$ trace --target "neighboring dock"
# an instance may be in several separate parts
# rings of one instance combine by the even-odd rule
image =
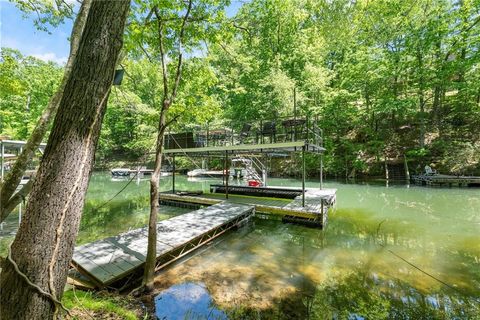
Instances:
[[[144,227],[115,236],[76,247],[72,259],[72,264],[77,271],[75,277],[72,272],[70,282],[78,286],[103,288],[125,280],[142,271],[146,256],[148,239],[148,228]],[[157,223],[157,263],[156,270],[159,270],[222,234],[226,231],[238,225],[254,213],[254,206],[227,202],[220,202],[204,208]]]
[[[476,176],[458,176],[439,174],[434,174],[432,175],[418,175],[412,176],[412,181],[416,184],[420,185],[435,186],[446,186],[450,187],[454,186],[463,187],[467,187],[480,186],[480,177]]]

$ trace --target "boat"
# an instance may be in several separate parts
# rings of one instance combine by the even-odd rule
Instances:
[[[153,169],[147,169],[143,167],[143,168],[134,169],[124,168],[115,168],[111,169],[112,178],[113,177],[130,177],[131,175],[138,174],[142,176],[145,175],[150,175],[153,173]]]
[[[187,174],[188,177],[223,177],[224,175],[224,171],[220,171],[203,169],[193,169],[195,170],[188,171]]]
[[[132,171],[128,168],[114,168],[110,170],[113,177],[129,177],[131,172]]]

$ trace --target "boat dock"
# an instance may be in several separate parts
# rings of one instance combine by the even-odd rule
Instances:
[[[70,274],[70,283],[80,286],[94,288],[103,288],[111,286],[116,286],[126,279],[137,277],[141,275],[146,257],[148,238],[148,228],[144,227],[101,240],[76,247],[72,259],[72,265],[76,271]],[[244,220],[254,214],[254,206],[228,202],[219,202],[210,206],[157,223],[157,271],[205,244],[228,230],[237,226]]]
[[[325,189],[305,188],[304,200],[302,190],[293,188],[270,187],[258,188],[239,186],[228,186],[228,196],[225,192],[226,185],[211,185],[211,193],[205,193],[197,194],[182,192],[174,193],[164,193],[160,194],[160,204],[166,205],[195,208],[197,206],[213,205],[226,201],[230,203],[245,204],[250,205],[255,207],[256,215],[261,215],[276,216],[287,222],[293,222],[315,227],[322,228],[326,225],[328,218],[328,214],[335,208],[336,202],[336,189]]]
[[[239,132],[232,129],[217,131],[207,128],[205,136],[188,131],[166,134],[164,144],[164,154],[171,157],[172,169],[172,191],[160,194],[160,204],[190,208],[195,211],[159,222],[157,226],[157,261],[156,270],[159,270],[241,223],[254,213],[260,217],[273,216],[285,221],[321,228],[326,225],[329,212],[336,206],[336,189],[323,189],[323,139],[317,120],[293,118],[280,123],[269,121],[256,126],[264,135],[253,137],[252,124],[244,124]],[[140,276],[145,262],[148,239],[147,227],[145,227],[77,247],[73,253],[72,265],[76,271],[70,273],[71,282],[78,286],[85,286],[89,283],[91,288],[119,287]],[[283,154],[301,152],[301,188],[271,187],[267,186],[266,166],[259,166],[262,173],[261,185],[249,186],[230,185],[229,159],[251,156],[270,158],[278,154]],[[223,168],[220,172],[224,183],[211,185],[210,193],[176,192],[175,175],[175,156],[213,158],[223,159]],[[306,153],[318,154],[320,175],[319,188],[306,188]],[[131,175],[131,169],[116,168],[111,170],[113,176]],[[148,173],[148,169],[138,168],[135,172]],[[197,172],[205,171],[198,168]]]
[[[458,176],[439,174],[435,174],[431,175],[418,175],[412,176],[412,181],[416,184],[420,185],[435,186],[444,186],[453,187],[451,186],[465,187],[480,186],[480,177],[476,176]]]

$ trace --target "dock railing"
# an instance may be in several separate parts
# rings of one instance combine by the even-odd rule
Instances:
[[[226,146],[246,144],[268,144],[282,142],[291,142],[302,141],[322,147],[322,136],[317,117],[301,116],[285,116],[283,117],[267,118],[254,121],[226,121],[222,123],[188,126],[178,128],[174,131],[169,131],[165,137],[165,145],[166,149],[211,147]]]

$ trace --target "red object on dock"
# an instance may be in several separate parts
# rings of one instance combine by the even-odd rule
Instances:
[[[256,180],[248,180],[248,186],[253,187],[259,187],[263,184],[260,181]]]

